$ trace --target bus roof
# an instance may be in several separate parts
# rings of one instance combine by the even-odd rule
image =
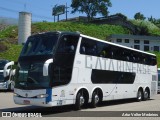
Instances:
[[[123,48],[129,49],[135,51],[143,53],[150,55],[157,56],[154,54],[150,53],[139,50],[125,46],[117,44],[103,40],[97,38],[91,37],[86,35],[80,34],[80,36],[88,38],[102,42],[110,44],[116,46]]]

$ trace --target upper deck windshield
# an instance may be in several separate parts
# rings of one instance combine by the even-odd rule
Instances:
[[[33,36],[29,37],[22,51],[21,56],[28,56],[43,55],[47,55],[52,54],[55,48],[58,38],[58,34],[50,33],[46,33],[44,34],[40,34]]]

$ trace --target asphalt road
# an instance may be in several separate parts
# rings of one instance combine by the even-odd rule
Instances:
[[[4,112],[21,113],[40,113],[42,116],[42,118],[37,118],[39,119],[43,119],[47,117],[47,119],[53,119],[53,117],[56,119],[62,119],[64,120],[64,117],[66,117],[65,120],[68,120],[73,119],[71,120],[80,119],[91,119],[106,120],[106,116],[107,118],[107,120],[110,119],[121,119],[123,120],[128,119],[132,119],[136,120],[137,119],[144,120],[148,119],[152,120],[155,119],[160,120],[160,93],[149,100],[148,101],[136,102],[135,99],[120,100],[103,102],[99,107],[95,108],[90,108],[89,106],[86,108],[84,108],[80,111],[75,111],[73,107],[73,105],[60,107],[46,107],[28,106],[18,105],[14,104],[13,99],[13,93],[11,92],[0,91],[0,112]],[[159,115],[159,117],[154,117],[157,115]],[[150,115],[152,117],[147,117]]]

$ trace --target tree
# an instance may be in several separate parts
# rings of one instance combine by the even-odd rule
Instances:
[[[156,23],[156,19],[151,16],[152,17],[148,18],[148,22],[149,21],[153,23]]]
[[[120,17],[124,19],[122,20],[127,20],[127,16],[125,16],[125,15],[121,13],[117,13],[114,15],[120,16]]]
[[[72,2],[71,6],[73,10],[72,9],[72,13],[79,12],[88,14],[87,15],[88,21],[92,20],[94,16],[98,15],[96,14],[101,14],[103,16],[108,16],[108,7],[111,7],[112,5],[110,1],[111,0],[72,0]]]
[[[145,16],[139,12],[135,14],[134,17],[137,21],[137,19],[141,20],[145,20],[146,18],[147,17],[143,17]]]

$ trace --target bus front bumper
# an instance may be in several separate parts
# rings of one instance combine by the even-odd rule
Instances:
[[[15,96],[13,97],[14,101],[15,104],[26,105],[31,105],[38,106],[49,107],[53,106],[53,102],[48,102],[47,104],[45,100],[47,99],[43,98],[27,98],[17,97]]]

